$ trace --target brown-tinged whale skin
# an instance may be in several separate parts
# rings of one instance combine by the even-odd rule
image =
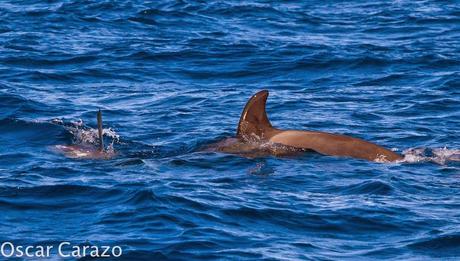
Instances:
[[[238,151],[234,148],[243,147],[245,143],[253,144],[272,144],[283,145],[285,150],[295,151],[299,151],[311,150],[324,155],[347,157],[379,162],[392,162],[402,160],[402,156],[392,151],[370,142],[361,139],[343,135],[323,132],[302,130],[281,130],[272,126],[266,114],[266,103],[269,93],[267,90],[262,90],[251,97],[244,108],[238,125],[236,138],[231,145],[233,149],[227,149],[225,145],[217,148],[218,151],[233,153]],[[239,146],[234,145],[239,143]]]

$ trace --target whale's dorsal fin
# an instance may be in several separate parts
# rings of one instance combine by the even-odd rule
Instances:
[[[98,128],[99,146],[99,150],[102,151],[104,150],[103,137],[103,131],[102,118],[102,114],[100,108],[97,114],[97,124]]]
[[[263,139],[267,138],[267,132],[274,130],[267,116],[266,111],[266,101],[269,94],[268,90],[262,90],[252,96],[246,104],[242,113],[240,119],[237,130],[237,138],[250,139],[255,138],[259,139]]]

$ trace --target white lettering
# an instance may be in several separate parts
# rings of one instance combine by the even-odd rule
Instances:
[[[25,254],[24,253],[22,250],[23,246],[17,246],[15,250],[17,252],[19,252],[14,255],[17,257],[21,257]]]
[[[64,254],[62,251],[62,247],[65,245],[70,245],[70,242],[62,242],[59,244],[58,251],[59,255],[62,257],[70,257],[70,254]]]
[[[122,254],[122,248],[119,246],[114,246],[112,249],[112,255],[115,257],[120,257]],[[114,253],[116,252],[115,250],[117,249],[118,254]]]
[[[45,247],[43,246],[36,246],[37,249],[35,253],[35,257],[46,257],[45,254]]]
[[[111,257],[109,256],[111,255],[106,253],[110,250],[110,246],[101,246],[102,249],[104,249],[103,254],[102,252],[101,257]]]
[[[10,242],[4,242],[1,246],[0,253],[1,251],[2,256],[7,257],[11,257],[13,256],[15,251],[14,250],[14,245]],[[5,251],[5,247],[8,246],[9,248],[10,253],[8,255]]]
[[[73,246],[72,249],[73,249],[72,254],[73,257],[81,257],[80,254],[80,247],[78,246]]]
[[[30,250],[33,249],[33,246],[27,246],[25,249],[25,253],[27,257],[34,257],[34,255],[30,253]]]
[[[50,245],[46,247],[46,257],[50,257],[51,253],[50,255],[51,249],[53,249],[53,247],[54,246]]]
[[[89,256],[93,258],[104,257],[120,257],[123,253],[123,249],[119,246],[107,246],[85,245],[76,245],[72,246],[70,242],[64,241],[59,244],[57,252],[60,257],[67,258],[69,257],[82,258]],[[11,257],[22,258],[44,258],[52,256],[51,250],[55,247],[51,245],[22,245],[16,246],[11,242],[2,242],[0,246],[0,256],[7,258]]]
[[[93,257],[100,257],[99,254],[99,248],[96,246],[91,246],[92,252],[91,250],[90,256]]]
[[[89,246],[83,246],[83,253],[80,253],[80,254],[81,257],[85,257],[86,255],[86,250],[87,250],[91,247]]]

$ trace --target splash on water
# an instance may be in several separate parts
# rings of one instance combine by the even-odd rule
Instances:
[[[58,145],[54,146],[53,151],[60,152],[71,158],[110,158],[116,155],[114,144],[120,142],[120,136],[111,128],[103,128],[103,137],[110,139],[107,146],[101,151],[98,150],[99,138],[97,129],[89,127],[84,124],[83,120],[73,121],[70,124],[66,125],[63,120],[57,119],[53,119],[51,122],[55,124],[63,125],[68,132],[72,134],[72,145]]]
[[[412,163],[431,162],[442,165],[445,165],[452,162],[460,162],[460,149],[449,149],[446,147],[442,148],[412,148],[408,149],[403,152],[404,158],[402,162]]]
[[[74,141],[73,139],[74,144],[87,144],[98,145],[99,140],[98,136],[98,132],[97,128],[92,128],[85,125],[83,121],[80,119],[76,122],[71,122],[71,126],[65,126],[65,129],[69,131],[73,135]],[[116,132],[116,131],[109,127],[110,128],[103,128],[103,136],[110,138],[110,143],[112,147],[114,143],[119,143],[120,137]]]

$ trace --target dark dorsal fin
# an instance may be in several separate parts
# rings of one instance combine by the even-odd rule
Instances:
[[[97,114],[97,124],[98,128],[99,144],[99,150],[102,151],[104,150],[103,137],[103,133],[102,118],[102,114],[100,108]]]
[[[240,138],[246,139],[255,137],[261,139],[266,138],[266,132],[273,129],[271,123],[270,123],[266,113],[266,101],[269,94],[268,90],[262,90],[252,96],[246,104],[240,118],[237,131],[237,137]]]

